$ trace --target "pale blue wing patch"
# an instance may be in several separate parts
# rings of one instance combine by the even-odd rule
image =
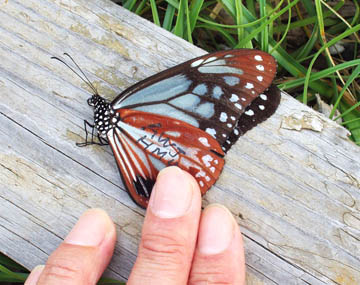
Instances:
[[[220,65],[221,66],[207,66],[206,65],[198,67],[198,71],[201,73],[218,74],[225,74],[229,73],[242,75],[243,74],[243,70],[238,68],[228,66],[224,66]]]
[[[178,109],[171,105],[164,103],[160,104],[148,105],[146,105],[133,108],[135,110],[151,113],[155,113],[161,115],[169,117],[172,117],[185,122],[192,125],[196,127],[199,127],[199,123],[197,119]]]
[[[193,92],[195,94],[199,95],[203,95],[207,94],[208,90],[208,88],[206,84],[203,83],[198,85],[193,89],[192,93]]]
[[[234,86],[240,83],[240,78],[235,76],[224,76],[223,78],[226,84],[230,86]]]
[[[115,109],[125,108],[129,107],[133,105],[144,104],[162,101],[167,100],[178,95],[187,91],[192,83],[186,76],[182,74],[178,74],[178,75],[162,80],[137,91],[130,96],[126,96],[117,102],[113,107]]]

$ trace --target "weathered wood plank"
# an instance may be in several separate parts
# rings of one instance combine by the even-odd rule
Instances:
[[[90,95],[85,85],[65,67],[50,60],[50,56],[69,52],[80,64],[102,94],[113,99],[118,92],[139,80],[204,52],[106,0],[89,1],[12,1],[0,4],[0,157],[0,250],[28,268],[44,262],[69,231],[82,212],[89,207],[103,207],[116,222],[119,236],[114,257],[108,271],[109,275],[126,279],[135,260],[144,212],[133,203],[124,190],[110,148],[94,146],[79,149],[74,143],[84,140],[83,119],[91,120],[92,114],[85,101]],[[347,140],[345,130],[334,123],[284,94],[279,108],[275,115],[240,139],[227,155],[225,168],[218,182],[204,198],[204,204],[216,202],[226,205],[237,218],[244,232],[248,270],[247,275],[248,284],[360,284],[360,234],[359,185],[360,177],[359,148]],[[299,131],[284,129],[281,124],[287,117],[301,114],[317,119],[323,130],[319,132],[304,129]]]

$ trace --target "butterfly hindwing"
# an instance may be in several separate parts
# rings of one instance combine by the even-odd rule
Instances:
[[[215,138],[220,145],[224,145],[235,128],[240,117],[251,103],[257,97],[271,84],[276,72],[276,64],[274,58],[268,54],[257,50],[242,49],[238,50],[223,51],[210,54],[194,59],[174,67],[146,79],[125,90],[112,102],[112,106],[116,111],[123,108],[158,114],[182,121],[206,132]]]
[[[158,172],[166,166],[175,165],[192,174],[198,182],[202,195],[214,184],[220,174],[224,164],[223,156],[224,154],[219,144],[212,136],[200,129],[176,119],[170,119],[165,116],[135,110],[125,109],[118,110],[119,115],[122,119],[117,123],[117,127],[108,132],[107,137],[113,151],[123,180],[131,196],[137,204],[146,207]]]

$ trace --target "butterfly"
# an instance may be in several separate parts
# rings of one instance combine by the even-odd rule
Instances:
[[[201,193],[204,194],[217,180],[224,166],[224,155],[241,135],[273,114],[280,102],[280,90],[271,84],[275,76],[277,64],[272,56],[262,51],[250,49],[239,49],[211,53],[188,61],[152,76],[126,89],[110,102],[99,95],[86,76],[79,68],[95,92],[87,103],[94,109],[94,124],[84,121],[86,141],[77,145],[82,146],[91,144],[110,145],[112,150],[124,184],[132,199],[142,207],[146,209],[158,172],[168,166],[175,165],[188,172],[197,180]],[[91,128],[91,139],[89,142],[87,126]],[[98,137],[98,142],[94,142],[94,137]]]

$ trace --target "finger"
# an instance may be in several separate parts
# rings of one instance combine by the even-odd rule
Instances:
[[[199,188],[196,181],[191,175],[177,167],[168,167],[160,172],[153,190],[150,200],[145,219],[142,233],[142,237],[138,253],[138,257],[131,273],[127,284],[148,284],[167,285],[186,284],[187,282],[196,241],[201,208],[201,196]]]
[[[61,245],[51,254],[37,282],[29,284],[35,284],[39,285],[46,284],[50,285],[55,284],[96,284],[101,275],[110,261],[114,249],[116,238],[116,233],[114,224],[109,217],[103,210],[97,209],[93,209],[87,211],[82,215],[77,223]]]
[[[242,237],[238,226],[235,220],[229,211],[221,205],[214,204],[207,207],[202,213],[199,231],[198,241],[194,256],[192,268],[188,284],[245,284],[245,261]]]

